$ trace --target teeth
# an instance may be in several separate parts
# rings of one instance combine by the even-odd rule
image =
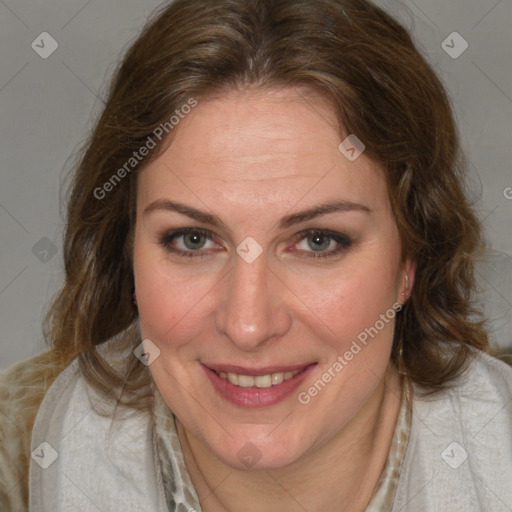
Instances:
[[[229,382],[235,385],[238,385],[238,375],[234,374],[230,373],[232,374],[227,375],[227,380],[228,378]],[[225,377],[223,376],[227,374],[221,374],[221,375],[224,379]]]
[[[272,376],[272,384],[275,385],[282,383],[284,380],[285,375],[282,373],[273,373]]]
[[[255,385],[255,378],[251,376],[239,375],[238,378],[238,386],[243,387],[251,387]]]
[[[271,386],[272,384],[272,375],[268,374],[269,375],[257,376],[254,379],[255,386],[259,388],[267,388]]]
[[[281,372],[257,376],[240,375],[231,373],[221,372],[217,374],[223,379],[228,381],[232,384],[242,387],[249,387],[268,388],[275,385],[281,384],[282,382],[290,379],[302,371],[302,369],[286,372]]]

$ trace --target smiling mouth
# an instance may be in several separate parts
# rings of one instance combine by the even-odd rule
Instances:
[[[278,372],[255,376],[240,374],[215,371],[218,376],[236,386],[247,388],[250,387],[265,388],[269,388],[273,386],[276,386],[286,381],[291,379],[303,371],[306,367],[294,371]]]
[[[317,362],[301,363],[293,365],[278,365],[256,368],[245,367],[228,364],[214,364],[202,365],[214,389],[221,397],[237,406],[255,408],[275,405],[289,397],[298,386],[303,382],[316,366]]]

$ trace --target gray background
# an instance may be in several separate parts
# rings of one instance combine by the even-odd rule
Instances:
[[[162,2],[154,0],[49,0],[37,3],[33,0],[0,0],[0,319],[2,328],[0,370],[46,349],[41,330],[43,314],[63,280],[62,235],[65,222],[61,188],[73,164],[73,156],[86,137],[103,105],[102,100],[114,66],[131,41],[136,38],[148,14]],[[412,32],[417,43],[446,84],[454,104],[464,147],[470,163],[472,196],[479,215],[485,225],[490,252],[478,271],[482,289],[480,300],[490,317],[493,340],[504,348],[512,349],[512,174],[511,170],[512,66],[512,0],[417,0],[399,1],[378,2],[396,14]],[[45,31],[58,42],[58,49],[45,60],[30,46]],[[442,48],[443,41],[455,51],[463,47],[452,32],[458,32],[470,46],[463,54],[454,59]]]

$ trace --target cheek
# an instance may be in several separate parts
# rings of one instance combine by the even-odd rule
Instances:
[[[140,325],[143,336],[163,342],[172,339],[174,343],[179,343],[179,339],[187,339],[197,332],[204,323],[203,305],[201,299],[208,291],[208,286],[199,280],[187,280],[182,277],[174,275],[165,275],[146,271],[139,274],[137,291]]]
[[[170,267],[159,249],[155,249],[141,243],[137,244],[137,238],[134,248],[134,273],[141,333],[144,338],[148,338],[159,344],[173,337],[177,332],[181,332],[186,325],[194,325],[193,320],[200,308],[200,298],[205,292],[199,280],[190,278],[177,272],[169,272]]]
[[[308,324],[316,324],[316,331],[339,355],[349,350],[353,341],[358,341],[361,347],[375,339],[385,342],[377,344],[382,348],[378,349],[374,343],[375,350],[389,351],[392,339],[394,320],[396,313],[393,307],[396,300],[395,278],[399,263],[389,260],[387,264],[383,262],[363,264],[363,262],[340,271],[338,278],[315,279],[314,283],[303,281],[298,293],[308,307],[305,314],[309,316]]]

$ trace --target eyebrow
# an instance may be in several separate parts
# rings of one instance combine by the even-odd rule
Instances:
[[[278,223],[278,229],[284,229],[323,215],[340,212],[358,211],[371,214],[371,210],[366,206],[348,201],[341,200],[337,201],[324,203],[309,209],[304,210],[284,216]],[[217,215],[206,212],[178,202],[164,199],[160,199],[153,202],[145,208],[143,215],[145,216],[155,211],[162,210],[176,212],[189,217],[202,223],[208,224],[215,227],[221,227],[228,231],[232,231]]]

